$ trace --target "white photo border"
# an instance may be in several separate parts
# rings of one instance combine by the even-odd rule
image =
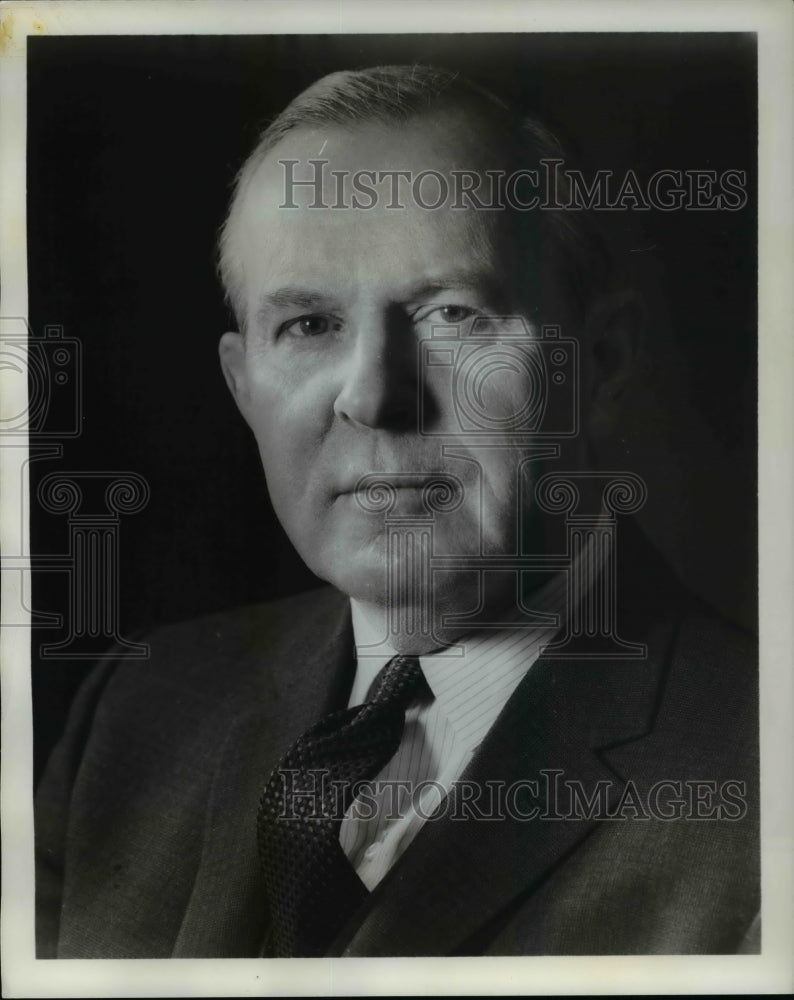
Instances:
[[[2,990],[7,997],[302,995],[512,995],[788,992],[794,981],[794,872],[792,734],[794,639],[794,475],[794,395],[791,339],[793,238],[794,7],[775,0],[672,0],[588,0],[468,3],[443,0],[274,2],[253,0],[197,0],[187,3],[140,0],[0,4],[0,271],[2,282],[1,316],[27,317],[26,219],[25,215],[26,39],[33,35],[365,33],[447,33],[452,22],[456,32],[571,31],[581,32],[730,31],[757,33],[759,104],[759,573],[761,680],[762,847],[763,949],[761,956],[630,956],[421,959],[221,960],[36,960],[34,956],[32,765],[32,724],[29,631],[23,628],[4,629],[0,641],[2,664]],[[15,490],[0,492],[0,543],[3,551],[27,551],[28,516]],[[0,484],[19,481],[27,455],[26,447],[0,449]],[[19,384],[0,373],[0,406],[19,413],[26,404]],[[22,603],[12,584],[3,576],[2,608]]]

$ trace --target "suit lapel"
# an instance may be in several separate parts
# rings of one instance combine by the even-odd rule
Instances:
[[[257,955],[267,927],[267,906],[263,891],[256,846],[256,816],[260,793],[273,767],[298,736],[326,714],[345,702],[352,678],[353,648],[348,601],[333,601],[330,609],[320,609],[309,630],[303,622],[293,622],[267,664],[257,660],[234,667],[245,680],[236,690],[233,704],[227,709],[232,719],[227,737],[218,751],[218,762],[206,816],[201,862],[173,953],[175,957],[196,957],[210,954],[220,957],[248,957]],[[270,677],[273,664],[279,669],[274,682]]]

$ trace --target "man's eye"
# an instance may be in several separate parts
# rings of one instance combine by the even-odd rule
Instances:
[[[451,304],[437,307],[427,314],[426,318],[434,318],[437,316],[443,323],[456,324],[463,322],[475,314],[476,310],[460,305]]]
[[[299,317],[283,325],[280,332],[300,337],[310,337],[322,335],[341,328],[341,323],[332,317],[321,314],[312,314]]]

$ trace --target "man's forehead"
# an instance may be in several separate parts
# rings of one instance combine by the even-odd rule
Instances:
[[[449,178],[454,171],[471,174],[473,185],[491,183],[487,171],[505,168],[504,157],[499,143],[483,141],[487,126],[469,111],[453,108],[414,116],[406,122],[368,121],[344,125],[335,123],[300,125],[288,132],[262,157],[250,179],[250,188],[267,195],[278,204],[283,204],[285,182],[313,180],[321,169],[326,182],[326,199],[332,203],[344,184],[350,188],[355,178],[379,189],[380,196],[369,211],[374,211],[391,203],[395,188],[406,189],[423,173],[438,172]],[[298,204],[312,205],[314,189],[301,183],[293,184],[293,200]],[[312,164],[323,160],[321,168]],[[429,182],[425,194],[431,192]]]
[[[361,153],[373,149],[384,163],[383,146],[367,137],[357,146],[358,136],[348,139],[336,129],[333,136],[307,131],[274,149],[253,175],[236,208],[237,246],[247,265],[259,272],[339,273],[363,268],[373,275],[395,269],[421,277],[441,269],[445,272],[483,269],[491,263],[497,228],[504,213],[450,210],[432,211],[417,204],[411,182],[417,171],[409,165],[404,168],[409,175],[402,186],[396,188],[386,176],[374,184],[375,192],[367,198],[341,162],[362,163]],[[310,164],[324,144],[329,166],[322,169]],[[431,181],[420,193],[423,197],[431,191]],[[419,157],[419,163],[441,162]],[[397,155],[402,147],[398,141],[393,149]],[[331,160],[337,150],[342,155]]]

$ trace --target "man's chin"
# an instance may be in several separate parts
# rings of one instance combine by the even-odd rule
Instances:
[[[382,561],[378,567],[348,566],[331,572],[314,572],[327,582],[352,599],[368,604],[380,606],[386,606],[388,590],[386,573]]]
[[[304,554],[305,560],[315,574],[348,596],[363,602],[379,604],[384,603],[386,599],[388,580],[386,553],[386,539],[384,534],[362,538],[352,533],[344,533],[332,547],[325,548],[320,546],[312,552]]]

